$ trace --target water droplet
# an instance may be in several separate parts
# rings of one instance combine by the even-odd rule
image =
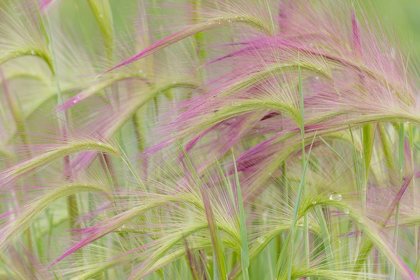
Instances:
[[[143,73],[143,71],[141,69],[137,72],[142,73]]]
[[[266,212],[265,210],[262,215],[262,218],[265,224],[267,222],[268,214],[267,210]]]
[[[409,124],[410,124],[410,121],[407,121],[404,123]]]
[[[318,67],[317,70],[320,71],[321,69],[322,68]]]
[[[350,212],[350,210],[348,209],[344,209],[344,213],[348,215]]]
[[[316,205],[318,203],[315,201],[310,202],[314,205]]]
[[[330,194],[329,200],[334,201],[341,201],[342,199],[342,195],[340,194],[332,194],[331,196]]]
[[[100,142],[96,143],[101,146],[103,144]]]
[[[79,101],[76,99],[75,100],[74,99],[72,103],[75,104]]]
[[[396,53],[395,49],[393,47],[391,50],[391,54],[390,52],[392,59],[395,59]]]
[[[266,237],[262,236],[258,238],[258,242],[261,244],[265,242],[265,238]]]
[[[303,227],[303,221],[299,221],[297,224],[297,226],[302,227]]]
[[[318,80],[319,80],[319,76],[316,76],[315,79]]]
[[[231,20],[228,20],[229,23],[231,23]]]

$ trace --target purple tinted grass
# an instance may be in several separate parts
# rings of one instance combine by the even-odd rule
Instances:
[[[114,231],[121,226],[121,222],[125,223],[125,219],[128,219],[131,217],[129,214],[135,213],[136,208],[131,208],[130,210],[123,212],[105,220],[92,227],[85,229],[80,232],[79,236],[88,234],[88,236],[79,241],[53,262],[49,264],[47,268],[52,266],[68,256],[83,247],[104,236]],[[165,203],[164,201],[156,201],[153,207],[157,207]],[[129,217],[126,218],[126,214]]]
[[[200,279],[207,280],[203,266],[202,262],[198,260],[197,259],[195,255],[194,251],[192,251],[187,240],[188,239],[184,239],[184,246],[187,254],[187,258],[189,263],[189,267],[194,279]]]
[[[351,15],[352,22],[353,40],[353,48],[356,54],[356,57],[362,57],[362,50],[360,34],[360,30],[358,22],[355,14],[354,11],[353,11]]]
[[[199,32],[205,31],[217,28],[219,28],[219,22],[214,20],[205,24],[201,23],[202,26],[192,26],[168,36],[151,45],[135,55],[127,59],[106,71],[99,75],[103,75],[118,68],[134,62],[141,59],[151,55],[173,44],[191,36]]]
[[[53,0],[45,0],[41,1],[39,5],[39,9],[42,11],[46,10],[48,7],[48,6],[52,4]]]
[[[403,178],[403,183],[400,189],[391,203],[387,211],[387,213],[388,213],[385,218],[384,225],[387,225],[388,221],[389,222],[391,215],[394,211],[397,206],[397,205],[401,200],[412,180],[413,176],[411,175]]]

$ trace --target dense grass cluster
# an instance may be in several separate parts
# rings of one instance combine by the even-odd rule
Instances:
[[[420,130],[420,110],[418,64],[413,57],[402,52],[397,38],[355,2],[340,0],[132,0],[132,15],[123,14],[107,0],[68,1],[64,0],[2,0],[0,8],[0,279],[283,279],[418,279],[420,275],[419,235],[420,215]]]

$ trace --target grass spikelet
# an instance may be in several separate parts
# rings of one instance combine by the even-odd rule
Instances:
[[[25,174],[50,163],[56,160],[75,153],[79,153],[85,151],[92,151],[108,153],[116,155],[119,155],[119,153],[115,148],[108,144],[99,142],[85,141],[79,141],[71,143],[67,145],[62,146],[39,155],[28,160],[20,163],[6,170],[1,173],[2,183],[3,186],[17,179],[20,175]]]
[[[135,55],[118,64],[110,69],[103,73],[104,74],[122,66],[126,65],[153,54],[179,41],[202,32],[226,26],[238,24],[244,24],[254,28],[264,33],[271,35],[273,34],[272,26],[261,19],[250,14],[245,13],[241,14],[225,12],[219,12],[220,16],[216,14],[209,18],[203,18],[202,21],[195,24],[158,41]],[[226,10],[229,11],[229,5],[227,5]]]
[[[55,202],[61,198],[70,196],[78,193],[85,192],[104,192],[106,196],[107,190],[104,188],[93,185],[83,184],[69,184],[69,185],[58,188],[43,195],[41,198],[26,205],[25,204],[25,209],[18,209],[18,217],[11,223],[4,227],[0,232],[1,239],[0,242],[0,250],[4,250],[5,246],[7,246],[12,239],[17,236],[27,228],[30,226],[30,225],[44,209],[48,207]]]
[[[31,15],[30,11],[12,3],[7,3],[1,10],[2,18],[0,25],[0,31],[2,39],[0,41],[0,45],[2,49],[2,52],[0,56],[0,64],[3,64],[10,60],[21,57],[28,56],[34,56],[39,58],[44,61],[51,71],[54,72],[51,58],[48,47],[45,43],[40,27],[40,23],[35,20]]]

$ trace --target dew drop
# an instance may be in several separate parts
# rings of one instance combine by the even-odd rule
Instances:
[[[30,55],[35,55],[35,51],[33,50],[32,49],[30,53],[32,54]]]
[[[341,201],[342,199],[342,195],[340,194],[332,194],[331,196],[330,194],[329,200],[334,201]]]
[[[349,209],[345,209],[344,212],[344,213],[348,215],[350,212],[350,210]]]
[[[143,71],[141,69],[137,72],[142,73],[143,73]]]
[[[261,244],[265,242],[265,238],[266,237],[262,236],[258,238],[258,242]]]
[[[317,70],[320,71],[321,69],[322,68],[318,67]]]
[[[103,144],[100,142],[96,143],[100,146]]]
[[[409,124],[410,124],[410,121],[407,121],[404,123]]]
[[[265,224],[267,222],[268,214],[267,210],[266,212],[265,210],[262,215],[262,218]]]
[[[297,226],[302,227],[303,227],[303,221],[299,221],[297,224]]]
[[[231,20],[228,20],[229,23],[231,23]]]
[[[319,76],[316,76],[315,79],[318,80],[319,80]]]
[[[318,203],[315,201],[310,202],[314,205],[316,205]]]
[[[391,54],[390,52],[392,59],[395,59],[396,53],[395,49],[393,47],[391,50]]]

